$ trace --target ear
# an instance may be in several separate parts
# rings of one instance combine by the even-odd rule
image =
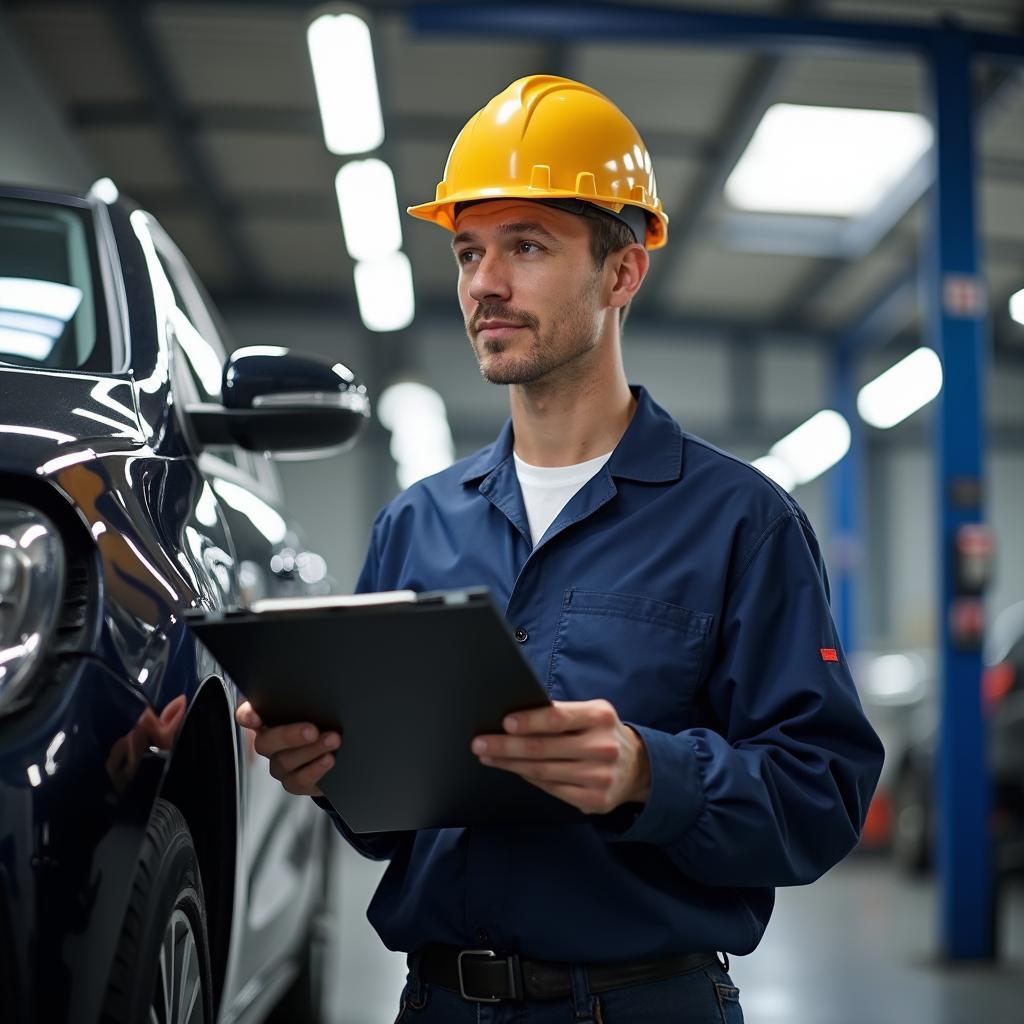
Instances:
[[[611,272],[610,290],[607,304],[616,309],[624,307],[633,297],[640,287],[649,269],[649,256],[645,248],[638,244],[633,244],[611,254],[608,259],[608,267]]]

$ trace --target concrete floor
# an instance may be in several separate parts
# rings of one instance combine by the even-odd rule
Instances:
[[[854,856],[812,886],[780,890],[775,914],[760,947],[748,957],[732,959],[732,976],[739,987],[747,1024],[1016,1024],[1024,1018],[1024,881],[1010,886],[1000,914],[1001,958],[998,966],[943,967],[936,961],[935,895],[930,881],[910,882],[898,877],[883,858]],[[334,963],[340,966],[331,1000],[333,1024],[392,1024],[405,974],[404,956],[385,950],[365,919],[365,907],[384,867],[361,858],[342,843],[338,853],[338,897],[343,910]]]

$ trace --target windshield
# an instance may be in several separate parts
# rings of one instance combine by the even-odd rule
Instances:
[[[103,372],[113,372],[113,355],[98,272],[91,217],[86,210],[31,201],[0,199],[0,362],[24,366]]]

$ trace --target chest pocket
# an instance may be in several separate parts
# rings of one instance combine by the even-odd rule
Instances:
[[[684,716],[703,673],[712,615],[655,599],[633,595],[572,589],[565,591],[550,664],[548,688],[552,698],[568,700],[608,699],[624,720],[670,731]]]

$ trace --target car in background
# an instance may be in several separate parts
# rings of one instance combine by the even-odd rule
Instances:
[[[928,651],[908,651],[877,656],[863,660],[865,705],[887,748],[887,767],[879,788],[888,804],[888,838],[893,859],[906,874],[919,875],[929,871],[933,864],[936,818],[934,770],[940,715],[935,654]],[[1024,601],[1006,608],[994,621],[985,645],[981,693],[987,728],[987,760],[992,786],[991,823],[995,869],[1000,876],[1024,872]]]
[[[348,368],[277,348],[240,349],[227,359],[222,323],[185,258],[151,215],[123,200],[0,187],[0,1020],[14,1022],[192,1022],[318,1019],[322,977],[317,964],[326,926],[330,823],[312,802],[287,796],[233,718],[240,694],[184,622],[183,612],[237,607],[257,598],[319,594],[331,586],[325,561],[306,548],[286,509],[269,452],[320,454],[350,445],[370,412],[366,389]]]

